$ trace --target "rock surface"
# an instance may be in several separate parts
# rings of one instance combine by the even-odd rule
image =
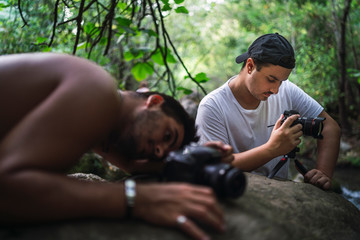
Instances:
[[[227,231],[221,235],[209,229],[205,229],[215,239],[247,239],[256,240],[273,239],[280,240],[313,239],[330,239],[343,240],[360,239],[360,211],[340,195],[333,192],[327,192],[308,184],[275,180],[247,173],[248,185],[244,195],[236,200],[228,200],[221,202],[226,214]],[[100,240],[123,239],[129,240],[136,239],[144,239],[180,240],[189,238],[181,232],[175,229],[168,229],[150,225],[141,221],[91,220],[72,221],[10,228],[1,227],[0,232],[0,239],[45,239],[64,240],[75,239]]]

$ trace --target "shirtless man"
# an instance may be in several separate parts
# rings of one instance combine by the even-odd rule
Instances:
[[[140,184],[130,186],[130,194],[123,183],[84,182],[66,176],[66,171],[77,162],[83,153],[93,149],[121,168],[131,172],[140,166],[161,160],[166,154],[187,144],[195,138],[195,130],[193,122],[177,102],[165,95],[153,93],[142,94],[131,92],[118,92],[111,76],[99,66],[86,60],[69,55],[36,53],[0,56],[0,65],[0,220],[1,224],[8,224],[92,217],[120,219],[125,217],[127,209],[132,209],[132,216],[158,225],[172,227],[177,226],[195,239],[203,239],[208,236],[193,221],[194,219],[214,227],[220,231],[224,230],[224,216],[211,189],[184,183],[165,183]],[[225,161],[232,161],[232,147],[217,142],[209,144],[221,150]],[[136,163],[140,158],[142,163]]]

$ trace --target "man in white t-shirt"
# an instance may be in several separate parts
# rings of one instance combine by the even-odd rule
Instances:
[[[237,63],[244,63],[239,74],[229,79],[224,85],[207,95],[201,102],[199,106],[196,120],[201,142],[210,141],[221,141],[232,146],[234,150],[234,158],[233,165],[245,171],[250,171],[268,176],[280,160],[282,156],[292,151],[300,142],[300,138],[303,134],[301,123],[291,126],[294,121],[300,117],[326,117],[322,133],[323,139],[317,141],[318,152],[316,168],[307,172],[304,177],[305,181],[324,189],[329,189],[331,185],[331,180],[339,151],[340,129],[337,123],[326,113],[321,105],[294,84],[287,79],[295,65],[294,51],[288,40],[276,33],[261,36],[252,43],[247,52],[235,58]],[[287,178],[289,161],[277,172],[276,177]],[[295,110],[300,113],[288,117],[282,125],[281,121],[285,110]]]

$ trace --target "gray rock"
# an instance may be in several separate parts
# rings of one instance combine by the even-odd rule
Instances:
[[[194,91],[189,95],[187,95],[180,99],[179,101],[186,111],[191,117],[195,119],[196,118],[198,106],[203,96],[203,95],[196,91]]]
[[[69,177],[76,178],[80,180],[86,181],[101,182],[106,182],[106,180],[102,178],[97,175],[89,173],[75,173],[71,174],[68,174]]]
[[[309,184],[287,181],[281,181],[251,174],[246,174],[248,181],[247,189],[244,195],[238,199],[222,201],[222,205],[226,214],[227,230],[224,234],[217,233],[210,229],[204,229],[215,239],[223,240],[229,239],[262,240],[266,239],[273,240],[290,239],[294,240],[301,239],[330,239],[343,240],[360,239],[360,211],[340,195],[333,192],[324,191]],[[67,240],[75,239],[100,240],[123,239],[129,240],[136,239],[152,240],[150,239],[175,240],[189,239],[186,235],[175,229],[171,229],[150,225],[144,222],[135,220],[127,221],[103,220],[88,219],[88,220],[62,222],[12,228],[0,228],[0,239],[42,239]]]

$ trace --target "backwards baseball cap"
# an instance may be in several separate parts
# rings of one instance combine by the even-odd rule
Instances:
[[[237,57],[236,61],[238,64],[243,62],[250,57],[255,58],[265,63],[270,63],[275,65],[279,65],[286,68],[291,69],[295,67],[295,62],[294,51],[292,47],[288,41],[284,37],[277,33],[273,34],[266,34],[261,36],[254,41],[249,47],[247,52]]]

